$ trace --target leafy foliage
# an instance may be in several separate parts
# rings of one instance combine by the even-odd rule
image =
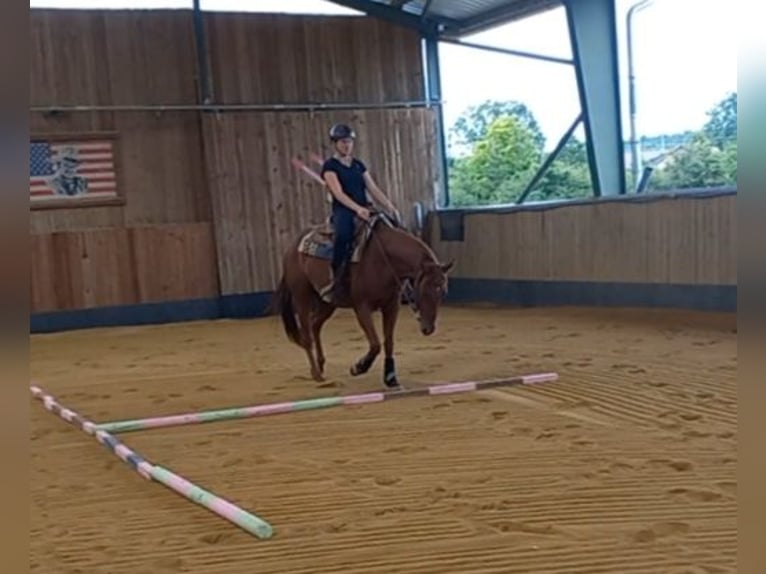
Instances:
[[[452,200],[455,205],[466,205],[508,203],[521,193],[540,162],[540,154],[534,133],[515,116],[504,116],[493,120],[486,129],[486,135],[477,141],[470,156],[456,160],[452,172]]]
[[[714,187],[736,184],[737,168],[737,93],[729,95],[708,112],[709,119],[701,131],[697,133],[689,144],[678,149],[652,176],[652,188],[661,190]]]
[[[455,139],[454,143],[459,146],[470,146],[483,139],[487,136],[490,126],[497,118],[515,117],[522,125],[530,130],[532,134],[537,147],[542,150],[545,144],[545,138],[535,117],[525,104],[515,101],[504,101],[488,100],[477,106],[469,107],[454,124],[452,132]]]
[[[721,149],[727,144],[737,139],[737,92],[730,94],[712,109],[708,113],[709,120],[704,126],[703,131],[707,137],[711,140],[714,145]]]
[[[488,100],[477,106],[469,107],[451,129],[452,142],[467,149],[463,156],[449,158],[451,202],[454,206],[490,205],[515,202],[524,191],[548,155],[544,151],[545,139],[534,116],[527,106],[521,102]],[[737,165],[737,95],[733,92],[708,112],[709,119],[701,131],[684,135],[681,145],[654,170],[649,188],[660,190],[718,186],[736,183]],[[585,144],[575,138],[570,139],[528,196],[529,201],[578,198],[592,196],[592,186]],[[628,189],[634,188],[630,181]]]
[[[737,166],[737,150],[736,141],[724,144],[722,148],[717,146],[709,136],[702,132],[697,134],[691,144],[681,149],[669,160],[667,164],[652,175],[652,187],[661,190],[714,187],[722,186],[736,182]]]

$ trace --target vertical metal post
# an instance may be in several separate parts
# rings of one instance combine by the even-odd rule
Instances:
[[[562,0],[565,4],[573,55],[575,60],[577,82],[587,139],[586,143],[595,196],[626,194],[626,184],[624,144],[622,130],[616,28],[615,0]]]
[[[448,168],[442,97],[442,91],[439,61],[438,38],[434,35],[424,35],[425,49],[425,61],[426,65],[425,76],[426,99],[430,106],[436,106],[436,131],[438,160],[440,169],[441,193],[440,201],[437,201],[437,206],[447,207],[450,203],[448,177]]]
[[[626,20],[629,94],[630,132],[631,160],[634,190],[638,191],[639,181],[639,174],[641,167],[641,161],[639,149],[639,144],[636,129],[636,109],[635,86],[635,78],[633,56],[633,37],[632,30],[634,14],[644,8],[650,5],[653,0],[643,0],[631,6],[627,13]]]
[[[207,45],[204,26],[204,22],[200,5],[200,0],[193,0],[193,22],[196,52],[198,64],[199,84],[199,102],[204,105],[212,104],[212,93],[209,74]]]

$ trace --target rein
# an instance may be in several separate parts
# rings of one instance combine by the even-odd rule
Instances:
[[[404,294],[408,305],[411,309],[416,318],[420,313],[417,300],[417,291],[415,286],[422,271],[419,271],[415,278],[407,277],[402,281],[397,274],[383,245],[379,238],[374,233],[373,222],[368,221],[364,224],[370,228],[370,233],[374,241],[376,241],[383,254],[384,260],[388,268],[391,272],[397,284],[400,294]],[[381,214],[377,216],[387,217]]]

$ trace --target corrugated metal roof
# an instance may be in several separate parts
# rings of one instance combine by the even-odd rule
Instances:
[[[354,2],[330,0],[343,5],[353,4],[355,8],[365,11],[365,7],[390,11],[391,16],[399,15],[422,18],[425,9],[425,19],[441,25],[444,34],[453,37],[471,34],[561,6],[561,0],[354,0]],[[377,16],[385,17],[379,10]]]

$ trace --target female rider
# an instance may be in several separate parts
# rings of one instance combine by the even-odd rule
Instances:
[[[356,136],[352,128],[344,124],[337,124],[330,127],[329,136],[334,148],[334,154],[324,162],[321,174],[333,196],[332,209],[332,217],[334,232],[334,249],[332,263],[334,300],[338,301],[343,294],[343,275],[351,254],[354,231],[354,215],[367,222],[370,218],[369,203],[366,191],[370,191],[375,200],[389,210],[399,222],[399,214],[392,203],[375,182],[363,162],[353,156],[354,143]]]

